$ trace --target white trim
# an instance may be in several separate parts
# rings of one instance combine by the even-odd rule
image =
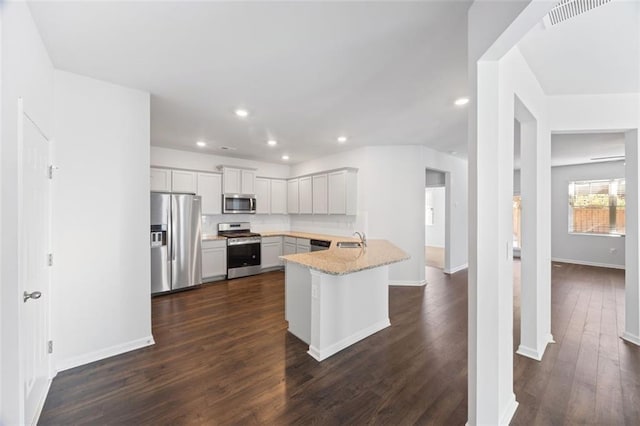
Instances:
[[[542,359],[542,354],[540,353],[535,349],[531,348],[521,345],[520,344],[516,352],[516,353],[522,356],[533,359],[537,361],[541,361]]]
[[[519,403],[516,401],[515,394],[512,393],[510,400],[504,410],[501,416],[499,424],[502,425],[508,426],[510,423],[518,407]]]
[[[152,335],[139,339],[105,348],[100,350],[63,360],[57,363],[57,371],[59,372],[90,363],[114,356],[138,349],[155,344],[155,342]]]
[[[555,343],[553,337],[550,333],[547,337],[547,340],[541,349],[541,350],[530,348],[521,344],[516,352],[517,354],[533,359],[537,361],[541,361],[546,350],[547,345],[551,343]]]
[[[635,345],[640,346],[640,337],[625,331],[621,337],[624,340]]]
[[[45,391],[44,393],[43,391],[42,398],[38,402],[35,413],[33,425],[37,425],[43,409],[52,383],[52,379],[48,379],[46,384]]]
[[[318,361],[321,361],[327,358],[353,344],[391,325],[389,319],[387,318],[361,330],[339,341],[332,345],[321,350],[319,350],[311,344],[309,347],[308,354]]]
[[[413,281],[393,280],[394,281],[390,281],[388,285],[391,286],[424,286],[428,283],[427,282],[426,280]]]
[[[445,269],[442,271],[446,274],[453,274],[468,268],[468,263],[464,263],[464,264],[453,267],[446,269]]]
[[[555,262],[574,264],[590,266],[610,268],[616,269],[620,269],[624,270],[626,266],[622,265],[594,262],[586,261],[571,259],[565,259],[553,257],[550,259]]]

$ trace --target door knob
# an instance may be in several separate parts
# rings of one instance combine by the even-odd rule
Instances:
[[[24,291],[23,296],[23,302],[27,303],[27,300],[32,299],[38,299],[41,297],[42,293],[39,291],[35,291],[31,293],[29,293],[26,291]]]

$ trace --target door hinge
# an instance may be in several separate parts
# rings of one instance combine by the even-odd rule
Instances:
[[[48,353],[51,354],[53,353],[53,342],[54,341],[50,340],[48,342]]]
[[[54,165],[49,165],[48,170],[48,175],[49,179],[53,179],[54,171],[58,169],[58,167]]]
[[[53,255],[54,254],[50,253],[48,255],[48,266],[53,266]]]

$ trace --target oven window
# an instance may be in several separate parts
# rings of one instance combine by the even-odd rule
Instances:
[[[228,268],[235,268],[239,267],[261,265],[261,243],[255,243],[253,244],[248,244],[228,246],[227,249],[227,258]]]
[[[251,198],[237,198],[229,197],[225,199],[225,211],[251,211]]]

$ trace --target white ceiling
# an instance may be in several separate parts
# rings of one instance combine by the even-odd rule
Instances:
[[[454,151],[466,156],[466,107],[455,107],[452,100],[467,95],[466,68],[466,13],[472,0],[448,1],[414,2],[136,2],[30,2],[30,8],[56,67],[151,92],[151,145],[278,162],[283,153],[289,154],[293,163],[363,145],[420,144],[445,152]],[[547,94],[639,92],[640,55],[637,19],[640,7],[637,0],[615,0],[611,3],[549,28],[535,27],[518,46]],[[553,164],[577,164],[599,156],[616,155],[622,145],[620,136],[554,135],[552,141]],[[232,113],[240,106],[249,109],[252,116],[242,121]],[[344,133],[350,140],[340,146],[335,138]],[[275,149],[265,145],[270,137],[280,141]],[[209,143],[205,149],[195,147],[197,139]],[[232,147],[233,151],[220,151],[221,146]]]
[[[640,41],[639,26],[640,2],[636,0],[614,0],[609,3],[546,29],[541,25],[533,29],[519,44],[519,48],[546,93],[550,95],[573,94],[606,94],[636,92],[640,91]]]
[[[452,105],[455,98],[467,95],[466,58],[466,12],[472,0],[458,1],[395,2],[80,2],[31,2],[29,6],[56,68],[151,92],[151,145],[280,162],[280,155],[288,153],[293,163],[360,145],[421,144],[440,150],[466,152],[466,109]],[[240,105],[252,112],[247,120],[239,120],[232,112]],[[345,145],[338,145],[335,138],[345,133],[350,139]],[[280,141],[276,149],[265,146],[270,137]],[[208,147],[201,150],[194,145],[197,140],[206,140]],[[219,146],[231,146],[236,151],[219,151]]]
[[[625,137],[624,133],[618,132],[612,133],[553,134],[551,134],[551,167],[581,164],[587,164],[596,162],[619,161],[625,156]],[[514,169],[520,169],[521,145],[519,124],[516,120],[515,124],[514,143]]]

